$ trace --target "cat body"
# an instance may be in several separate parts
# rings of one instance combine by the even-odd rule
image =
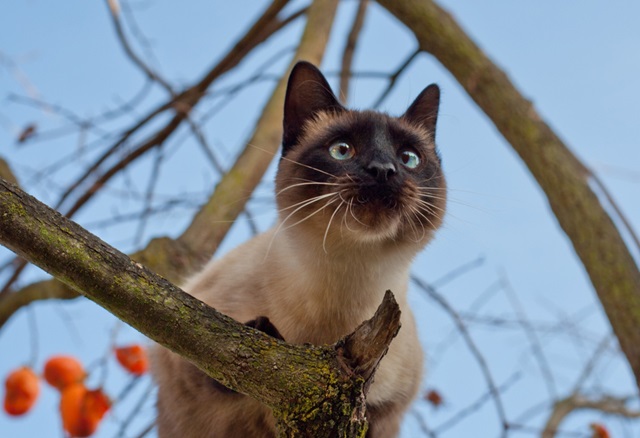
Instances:
[[[369,437],[392,437],[397,434],[402,415],[417,392],[422,371],[422,353],[406,296],[411,262],[440,224],[445,205],[446,189],[434,143],[439,91],[434,85],[426,88],[402,117],[394,118],[376,112],[346,110],[338,103],[321,73],[309,63],[299,63],[291,73],[285,103],[283,151],[276,180],[276,198],[279,209],[279,220],[273,228],[255,237],[218,260],[213,261],[184,285],[185,290],[220,311],[243,323],[264,315],[275,328],[275,335],[291,343],[332,344],[374,314],[386,290],[393,290],[402,312],[401,328],[381,363],[367,397],[367,416],[370,423]],[[174,353],[159,347],[155,352],[154,375],[159,385],[158,402],[158,429],[160,437],[275,437],[275,423],[269,408],[250,398],[224,388]]]

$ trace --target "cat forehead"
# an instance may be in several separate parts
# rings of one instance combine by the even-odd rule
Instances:
[[[403,118],[393,117],[382,113],[371,111],[358,111],[348,110],[339,112],[321,111],[315,114],[313,118],[308,119],[303,128],[303,135],[300,143],[306,143],[316,141],[320,139],[331,139],[343,137],[348,137],[352,139],[356,137],[365,138],[385,136],[391,141],[398,140],[398,137],[413,144],[420,144],[424,147],[434,147],[433,134],[421,126],[411,123]]]

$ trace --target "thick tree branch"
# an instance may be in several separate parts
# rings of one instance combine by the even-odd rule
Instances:
[[[377,0],[381,4],[413,31],[422,49],[432,54],[454,75],[470,96],[489,117],[525,163],[543,190],[560,225],[569,238],[586,269],[640,388],[640,276],[640,272],[612,219],[591,187],[591,173],[566,146],[542,119],[531,102],[523,97],[508,78],[472,41],[450,15],[431,0]]]
[[[400,312],[392,294],[388,292],[373,320],[365,322],[351,335],[334,346],[289,345],[237,322],[219,313],[89,233],[73,222],[41,203],[12,184],[0,179],[0,243],[57,277],[68,286],[82,293],[155,341],[190,360],[209,375],[228,387],[251,396],[272,407],[278,421],[281,436],[362,437],[366,429],[364,390],[376,367],[399,328]]]

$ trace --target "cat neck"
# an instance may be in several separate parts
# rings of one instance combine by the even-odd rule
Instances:
[[[410,265],[419,247],[393,241],[357,242],[337,238],[325,239],[317,233],[307,233],[302,229],[293,228],[276,233],[277,227],[267,233],[272,240],[266,263],[266,275],[277,293],[270,297],[272,309],[288,309],[286,314],[274,315],[285,338],[294,342],[299,341],[317,343],[333,342],[343,335],[353,330],[358,324],[372,316],[381,302],[386,290],[392,290],[401,308],[406,307],[406,295]]]

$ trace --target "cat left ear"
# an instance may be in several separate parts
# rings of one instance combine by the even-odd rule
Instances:
[[[283,155],[299,141],[305,122],[321,111],[337,112],[345,109],[337,100],[324,76],[315,66],[308,62],[302,61],[295,65],[290,75],[288,82],[284,108],[283,133]]]
[[[422,126],[435,135],[436,125],[440,100],[440,88],[435,84],[431,84],[422,91],[410,106],[402,117],[402,118],[418,125]]]

